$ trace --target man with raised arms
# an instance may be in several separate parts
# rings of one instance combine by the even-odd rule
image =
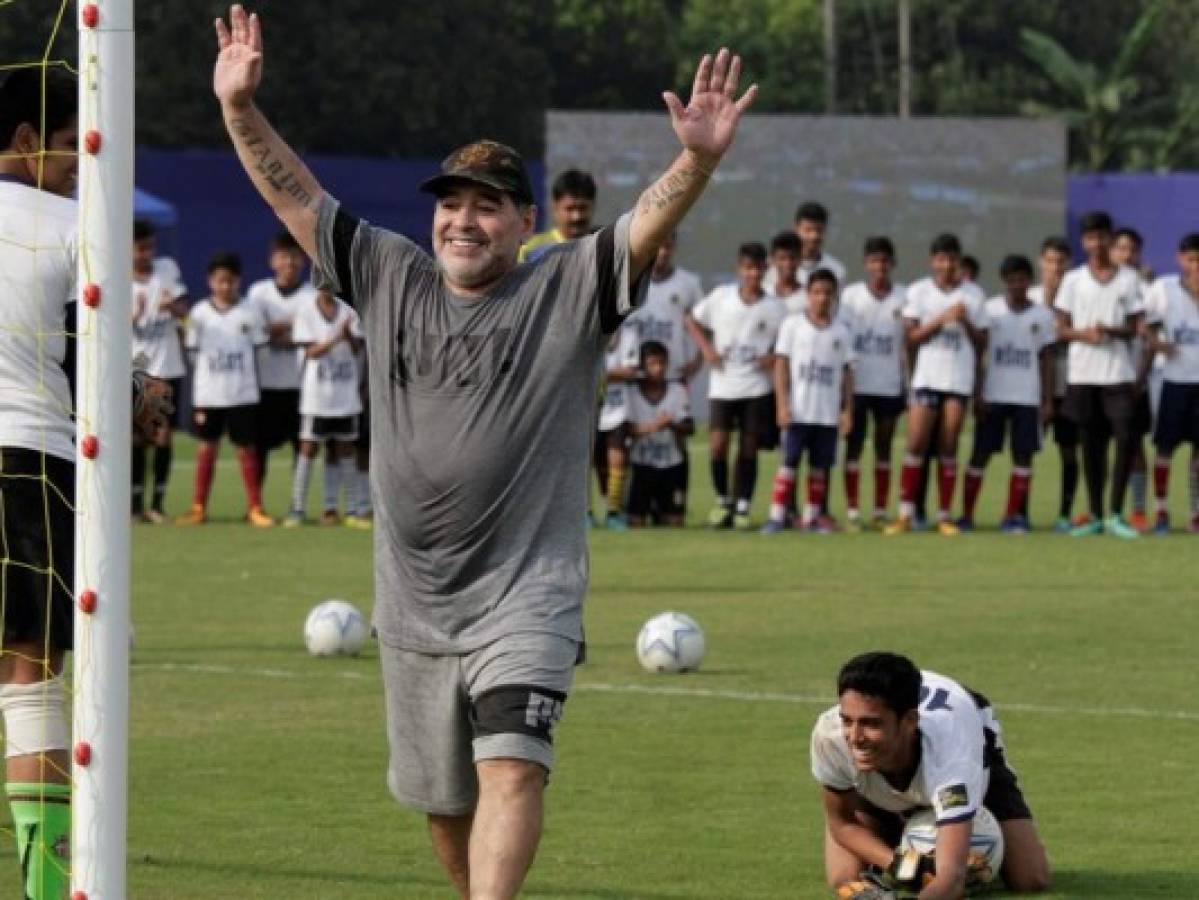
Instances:
[[[549,248],[536,261],[518,266],[517,253],[537,217],[527,172],[515,150],[483,140],[455,150],[423,188],[434,196],[431,257],[406,238],[363,222],[329,196],[253,103],[264,65],[260,21],[234,5],[229,22],[216,21],[219,48],[213,83],[234,146],[254,185],[313,260],[318,282],[358,308],[367,338],[374,447],[371,475],[376,504],[375,625],[379,634],[391,752],[389,784],[396,798],[426,813],[436,853],[459,896],[482,900],[515,897],[532,861],[540,837],[544,787],[553,762],[551,732],[562,711],[583,639],[581,613],[587,578],[585,531],[586,477],[600,367],[609,337],[643,296],[657,249],[703,192],[757,90],[736,97],[741,61],[726,50],[700,60],[688,106],[672,93],[663,95],[682,151],[631,211],[593,234]]]

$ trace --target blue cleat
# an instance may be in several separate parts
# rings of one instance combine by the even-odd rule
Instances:
[[[759,533],[763,535],[775,535],[786,532],[788,528],[787,523],[770,519],[760,528]]]

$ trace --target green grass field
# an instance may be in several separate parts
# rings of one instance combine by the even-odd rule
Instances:
[[[1192,761],[1199,734],[1194,634],[1199,628],[1199,538],[1182,534],[1133,542],[983,532],[950,540],[926,533],[888,540],[876,534],[819,536],[712,533],[694,527],[660,534],[592,532],[592,584],[587,615],[590,660],[580,670],[558,739],[559,765],[549,795],[546,831],[526,896],[575,900],[823,897],[819,793],[808,772],[808,733],[816,714],[833,700],[833,676],[843,659],[865,649],[893,647],[988,694],[997,706],[1011,754],[1056,869],[1056,897],[1199,897],[1194,838],[1199,832],[1199,779]],[[218,474],[214,523],[196,529],[138,527],[135,532],[130,837],[131,898],[443,898],[450,895],[429,850],[422,817],[395,805],[386,791],[382,699],[374,648],[357,660],[314,660],[305,654],[300,633],[305,612],[320,599],[338,595],[369,609],[372,593],[370,535],[341,529],[255,531],[237,522],[243,507],[233,461],[226,454]],[[681,677],[649,676],[638,668],[632,646],[641,622],[666,608],[687,611],[704,624],[710,648],[701,673]],[[1052,448],[1040,461],[1033,511],[1043,525],[1054,501],[1056,458]],[[705,454],[695,443],[691,518],[703,519],[710,499]],[[189,447],[182,441],[169,506],[181,513],[190,495]],[[996,520],[1008,466],[997,462],[983,500],[984,521]],[[269,509],[283,511],[287,464],[279,455],[269,483]],[[759,519],[775,457],[762,461]],[[1180,467],[1174,490],[1180,522],[1186,487]],[[14,860],[2,883],[16,885]]]

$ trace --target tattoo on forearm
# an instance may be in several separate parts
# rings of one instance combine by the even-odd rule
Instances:
[[[273,154],[269,145],[257,132],[251,123],[239,118],[230,119],[230,128],[244,149],[254,160],[254,167],[271,188],[280,193],[290,197],[306,209],[311,205],[313,197],[303,186],[298,176]]]
[[[663,211],[687,194],[693,185],[708,179],[708,174],[697,167],[687,166],[672,172],[668,172],[643,193],[639,206],[639,213],[646,214],[652,210]]]

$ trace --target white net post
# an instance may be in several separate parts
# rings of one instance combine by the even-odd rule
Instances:
[[[133,183],[133,107],[134,45],[132,0],[81,0],[79,7],[79,302],[78,312],[76,540],[73,766],[72,900],[125,900],[126,862],[129,660],[131,364],[131,275]]]

